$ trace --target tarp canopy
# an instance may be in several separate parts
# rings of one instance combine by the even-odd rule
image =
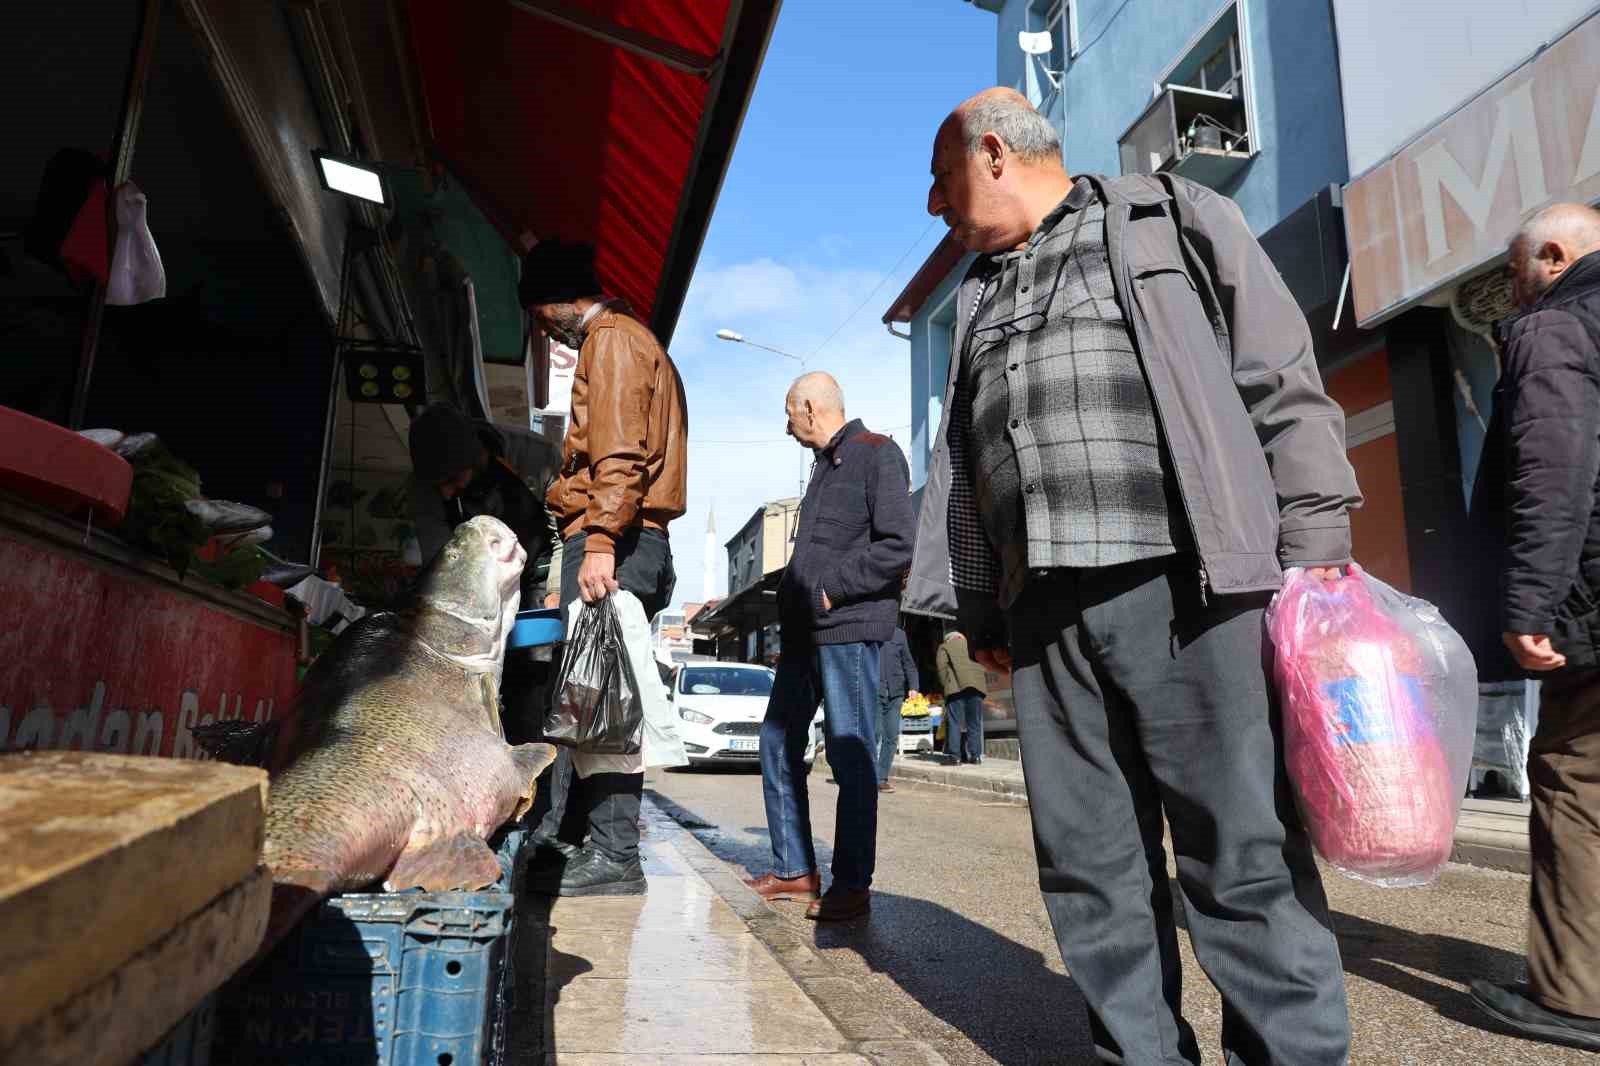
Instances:
[[[777,12],[778,0],[409,0],[406,11],[433,147],[515,249],[532,239],[592,240],[602,284],[624,299],[665,338],[671,333]]]

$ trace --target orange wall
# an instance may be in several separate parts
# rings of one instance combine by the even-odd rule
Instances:
[[[1363,507],[1350,514],[1355,560],[1375,576],[1404,591],[1411,592],[1411,576],[1404,517],[1403,490],[1395,433],[1390,433],[1349,450],[1348,455],[1365,499]],[[1392,400],[1392,390],[1387,354],[1381,350],[1327,376],[1326,390],[1345,410],[1347,418]]]

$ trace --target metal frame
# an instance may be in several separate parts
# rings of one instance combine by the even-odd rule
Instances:
[[[707,79],[719,71],[725,54],[705,55],[642,31],[630,28],[554,0],[507,0],[512,6],[527,13],[650,59],[682,72]]]
[[[1249,6],[1248,0],[1226,0],[1183,46],[1154,82],[1152,92],[1152,100],[1163,92],[1171,75],[1190,55],[1203,39],[1231,8],[1235,9],[1236,29],[1239,51],[1239,64],[1243,80],[1242,98],[1248,129],[1249,154],[1253,157],[1258,154],[1263,146],[1261,125],[1257,111],[1255,88],[1256,77],[1251,52]]]
[[[685,184],[663,265],[650,326],[663,345],[669,342],[675,328],[743,122],[783,0],[731,0],[723,36],[723,57],[710,84],[705,110],[693,154],[689,181]]]
[[[144,0],[142,16],[133,45],[131,62],[116,135],[112,149],[112,166],[107,180],[108,255],[116,237],[115,190],[129,178],[155,46],[158,25],[163,9],[163,0]],[[78,430],[84,428],[89,389],[104,315],[106,292],[105,285],[97,283],[90,298],[82,335],[67,428]]]

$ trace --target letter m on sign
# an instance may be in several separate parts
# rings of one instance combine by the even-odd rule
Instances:
[[[1533,82],[1531,78],[1498,101],[1480,180],[1473,181],[1442,139],[1419,154],[1415,162],[1421,197],[1429,265],[1452,252],[1446,230],[1441,192],[1448,191],[1470,221],[1475,234],[1482,233],[1490,221],[1495,194],[1509,158],[1515,158],[1520,192],[1519,215],[1548,200],[1539,135],[1532,94]]]

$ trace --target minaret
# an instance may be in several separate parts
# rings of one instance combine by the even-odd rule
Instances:
[[[713,505],[708,514],[708,523],[704,548],[702,602],[708,603],[715,597],[717,556]]]

